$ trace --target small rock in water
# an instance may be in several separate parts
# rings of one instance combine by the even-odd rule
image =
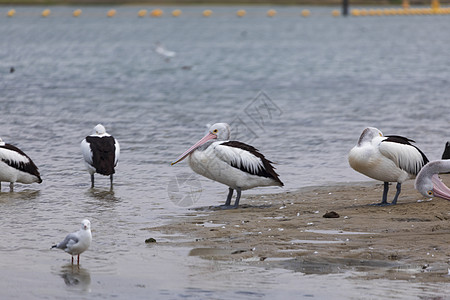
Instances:
[[[328,212],[323,215],[324,218],[338,218],[340,217],[339,214],[333,211],[329,212]]]
[[[156,243],[156,240],[153,238],[149,238],[145,240],[145,243]]]

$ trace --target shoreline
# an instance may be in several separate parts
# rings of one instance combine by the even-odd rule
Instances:
[[[370,206],[381,201],[383,185],[378,182],[374,182],[303,188],[295,192],[265,195],[251,195],[243,198],[239,209],[225,210],[209,207],[194,208],[185,213],[185,217],[174,219],[167,225],[146,229],[149,236],[165,236],[163,244],[178,247],[191,248],[190,255],[210,260],[245,262],[270,267],[279,267],[308,274],[329,274],[356,271],[366,272],[363,278],[368,279],[387,278],[408,280],[418,282],[443,282],[449,280],[450,260],[450,228],[448,227],[450,202],[441,198],[425,199],[414,188],[414,181],[404,182],[397,206]],[[326,218],[322,216],[328,212],[337,212],[339,218]],[[395,186],[391,185],[388,201],[390,202],[395,190]],[[450,182],[450,175],[441,175],[447,186]]]

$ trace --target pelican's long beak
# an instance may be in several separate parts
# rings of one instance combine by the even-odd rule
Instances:
[[[432,176],[433,188],[434,195],[441,198],[448,200],[450,200],[450,190],[441,180],[437,174],[436,174]]]
[[[217,137],[218,136],[212,133],[209,133],[206,135],[191,147],[177,158],[174,162],[171,163],[171,165],[173,165],[183,160],[184,159],[195,150],[199,147],[204,144],[208,141],[212,139],[216,139]]]

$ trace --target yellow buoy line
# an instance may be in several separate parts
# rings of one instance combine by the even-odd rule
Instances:
[[[450,14],[450,7],[443,7],[435,5],[433,7],[425,8],[412,8],[408,6],[404,6],[401,8],[386,8],[358,9],[360,8],[351,9],[350,14],[357,17],[364,16],[381,16],[404,15],[443,15]],[[137,12],[137,17],[150,17],[157,18],[165,16],[179,17],[183,15],[182,11],[179,9],[175,9],[166,14],[162,9],[157,8],[149,11],[142,9]],[[214,16],[214,11],[210,9],[206,9],[196,14],[197,16],[210,17]],[[312,15],[311,11],[308,9],[304,9],[295,14],[295,16],[308,17]],[[273,18],[279,15],[275,9],[269,9],[264,15],[270,18]],[[244,9],[240,9],[235,12],[236,16],[240,18],[247,16],[248,12]],[[118,13],[116,9],[111,9],[106,12],[106,17],[110,18],[115,17]],[[43,17],[49,17],[53,14],[50,9],[45,9],[39,14]],[[75,9],[72,13],[72,17],[79,17],[83,14],[81,9]],[[8,17],[13,17],[17,15],[16,9],[9,9],[6,15]],[[335,17],[341,16],[341,11],[336,9],[331,11],[331,15]],[[192,11],[186,15],[193,16]],[[293,15],[291,11],[289,15]],[[288,14],[280,14],[283,15],[288,15]]]
[[[395,8],[373,9],[351,9],[351,15],[356,17],[363,16],[386,16],[409,15],[445,15],[450,14],[450,7],[441,7],[437,8]]]

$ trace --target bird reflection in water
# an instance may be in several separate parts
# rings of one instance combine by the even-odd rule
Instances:
[[[74,266],[69,264],[62,267],[59,275],[62,277],[66,286],[77,290],[86,291],[90,291],[91,278],[90,273],[88,269],[79,267],[80,266]]]

